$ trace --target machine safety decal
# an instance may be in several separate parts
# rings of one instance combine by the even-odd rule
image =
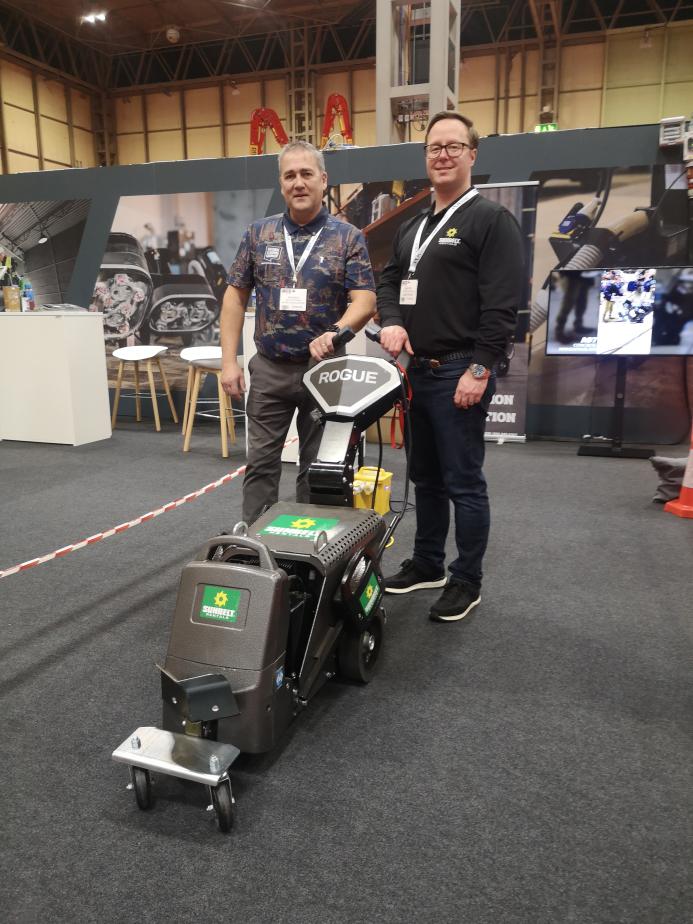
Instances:
[[[370,577],[366,586],[360,597],[360,604],[367,617],[375,605],[380,595],[380,588],[375,574],[373,573]]]
[[[322,530],[327,532],[339,523],[339,518],[316,518],[297,515],[280,515],[261,530],[259,534],[267,534],[286,537],[314,540]]]
[[[233,624],[237,622],[239,604],[241,593],[237,590],[208,585],[204,585],[204,589],[198,618],[228,624]]]

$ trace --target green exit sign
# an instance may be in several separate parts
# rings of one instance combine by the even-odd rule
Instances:
[[[553,132],[558,130],[558,125],[554,122],[550,123],[544,123],[535,125],[534,133],[545,132]]]

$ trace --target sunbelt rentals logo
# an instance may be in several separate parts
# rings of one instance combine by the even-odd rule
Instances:
[[[209,585],[205,585],[198,615],[200,619],[219,622],[227,624],[235,624],[238,619],[238,611],[240,599],[240,590],[225,588]]]
[[[363,611],[367,617],[375,605],[380,596],[380,588],[375,574],[373,573],[370,577],[366,586],[359,599]]]
[[[438,239],[438,244],[443,245],[451,245],[456,246],[460,244],[460,238],[457,237],[458,229],[454,227],[450,227],[445,233],[445,236]]]
[[[314,540],[322,531],[327,532],[339,523],[339,518],[316,518],[298,515],[282,515],[277,517],[261,530],[261,534],[266,534],[294,538]]]

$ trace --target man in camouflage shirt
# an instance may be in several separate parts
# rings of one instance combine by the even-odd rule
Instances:
[[[258,351],[247,366],[252,378],[247,402],[248,456],[243,488],[243,519],[251,524],[266,507],[276,502],[281,471],[281,453],[294,412],[298,409],[299,461],[296,495],[299,502],[309,501],[307,474],[319,446],[321,430],[310,415],[314,405],[301,381],[310,364],[334,355],[332,340],[339,329],[347,325],[357,332],[375,313],[374,280],[363,234],[356,228],[328,214],[322,203],[327,183],[323,154],[309,143],[298,141],[288,144],[279,155],[280,188],[288,209],[285,213],[254,222],[247,228],[230,272],[221,314],[222,384],[226,393],[238,399],[246,390],[245,377],[237,359],[246,306],[253,287],[256,295],[255,343]]]

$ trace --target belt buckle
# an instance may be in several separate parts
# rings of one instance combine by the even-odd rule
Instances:
[[[437,359],[433,358],[432,357],[429,361],[429,368],[434,369],[438,369],[441,365],[441,361]]]

